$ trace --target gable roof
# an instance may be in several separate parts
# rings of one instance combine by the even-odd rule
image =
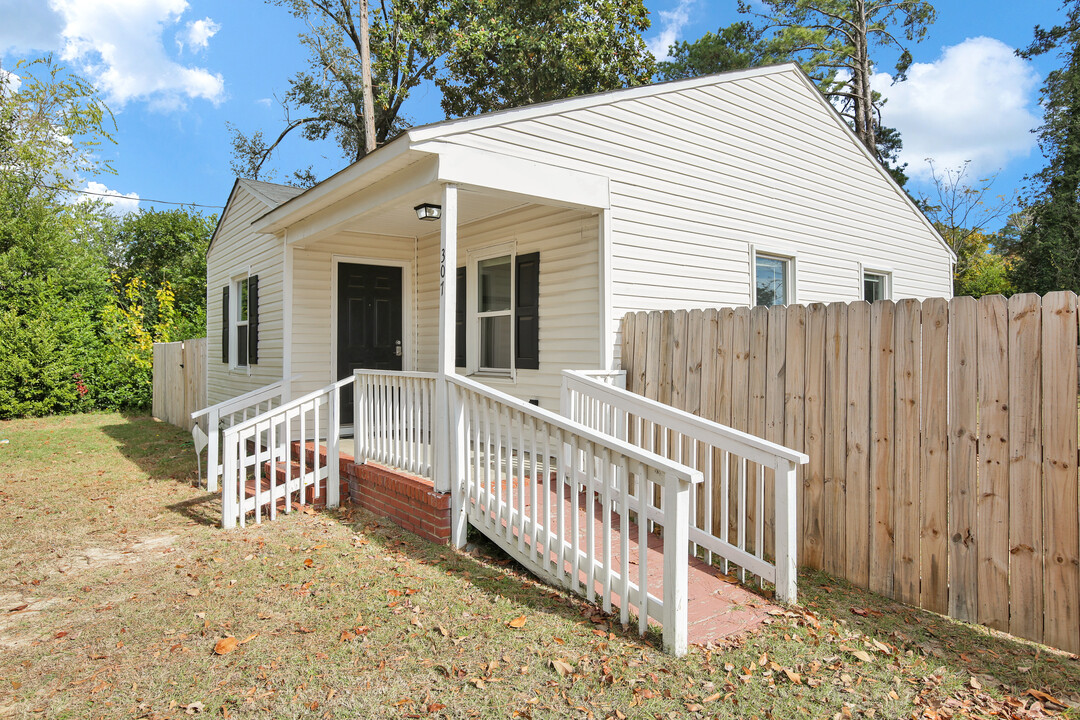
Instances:
[[[304,188],[241,178],[237,178],[231,190],[224,208],[219,218],[205,252],[208,254],[227,216],[235,198],[241,188],[267,207],[267,211],[271,211],[281,205],[304,192]]]
[[[270,209],[256,222],[268,220],[271,215],[281,217],[279,207],[305,203],[320,196],[346,192],[346,188],[372,170],[394,161],[409,162],[405,157],[426,143],[450,136],[521,121],[640,98],[648,98],[702,87],[729,83],[772,74],[789,73],[796,75],[882,178],[920,220],[955,263],[956,254],[918,206],[858,138],[844,119],[796,62],[778,64],[613,90],[550,101],[514,108],[489,112],[464,118],[446,120],[410,128],[359,160],[311,188],[296,192],[284,201]]]

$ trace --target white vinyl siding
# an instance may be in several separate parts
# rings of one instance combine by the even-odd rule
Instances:
[[[562,369],[592,369],[598,366],[600,349],[599,312],[598,215],[533,205],[460,227],[458,233],[459,256],[454,268],[466,265],[469,251],[513,242],[516,255],[540,252],[539,315],[540,369],[536,370],[515,370],[514,380],[479,377],[475,378],[525,400],[538,399],[544,408],[558,410]],[[417,255],[418,277],[418,369],[422,371],[436,370],[438,344],[438,276],[439,234],[434,233],[419,239]]]
[[[293,260],[292,359],[291,373],[301,377],[292,384],[292,395],[296,397],[323,387],[332,381],[332,338],[337,329],[333,327],[333,294],[335,287],[333,258],[337,256],[347,262],[371,262],[377,265],[380,260],[408,263],[414,268],[416,239],[351,233],[340,233],[334,237],[307,248],[294,248]],[[403,292],[408,293],[412,287],[412,294],[406,297],[403,311],[408,335],[413,335],[407,345],[416,348],[415,335],[408,327],[411,306],[415,304],[415,277],[403,278]],[[414,361],[407,357],[404,362],[404,369],[413,369]],[[407,267],[402,273],[411,272]]]
[[[239,185],[225,211],[207,258],[208,403],[213,404],[280,380],[283,366],[283,288],[282,241],[272,235],[254,234],[249,229],[251,222],[268,211],[269,206]],[[222,288],[230,285],[230,310],[235,312],[236,295],[235,278],[249,274],[259,276],[259,350],[258,363],[244,367],[232,368],[222,361]],[[236,344],[236,337],[234,332],[230,337],[230,343]]]
[[[810,88],[789,68],[712,85],[611,102],[444,136],[440,140],[611,177],[612,301],[615,320],[628,311],[752,304],[751,246],[791,245],[798,249],[798,303],[861,299],[860,263],[893,267],[893,298],[951,296],[950,256],[925,222],[874,165]]]

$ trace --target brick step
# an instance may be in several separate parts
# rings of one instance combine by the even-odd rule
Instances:
[[[281,491],[287,480],[286,467],[284,463],[279,462],[276,471],[275,483],[271,484],[271,474],[273,470],[269,461],[263,463],[262,470],[259,480],[260,489],[266,499],[264,503],[264,512],[270,502],[268,496],[274,484]],[[304,490],[304,503],[320,509],[326,506],[326,479],[318,481],[319,491],[316,497],[315,486],[309,485]],[[249,479],[245,485],[245,497],[254,499],[256,492],[255,479]],[[300,474],[300,467],[298,462],[291,462],[288,466],[294,483]],[[285,511],[285,497],[279,497],[276,501],[277,511],[281,512]],[[293,503],[299,502],[295,490],[291,495]],[[343,493],[349,492],[346,484]]]

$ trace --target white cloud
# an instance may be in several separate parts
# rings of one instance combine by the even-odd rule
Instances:
[[[207,17],[200,20],[194,21],[189,21],[186,25],[186,30],[182,37],[186,41],[187,45],[196,51],[202,50],[207,48],[210,39],[220,31],[222,25]],[[178,39],[178,43],[182,51],[184,46],[184,42]]]
[[[0,83],[3,83],[4,92],[9,93],[17,93],[21,86],[21,78],[14,73],[0,68]]]
[[[678,40],[690,19],[690,10],[697,0],[678,0],[675,6],[671,9],[657,11],[660,18],[660,33],[646,41],[648,51],[659,61],[667,60],[669,48]]]
[[[224,99],[224,78],[203,68],[183,66],[166,55],[162,37],[165,26],[177,23],[188,7],[187,0],[49,0],[49,4],[63,19],[63,59],[79,63],[104,93],[111,104],[121,106],[132,100],[149,100],[152,107],[169,110],[183,107],[187,99],[205,99],[217,104]]]
[[[271,98],[258,98],[255,102],[260,105],[266,107],[270,107],[272,103]]]
[[[1040,78],[1025,61],[1015,56],[1012,48],[993,38],[977,37],[944,49],[940,58],[932,63],[916,63],[909,69],[907,81],[891,85],[891,77],[885,73],[875,74],[871,84],[888,100],[883,109],[883,124],[899,129],[903,142],[902,161],[909,163],[908,174],[926,180],[931,172],[925,159],[932,158],[939,169],[959,167],[964,161],[971,161],[971,172],[976,175],[997,171],[1014,158],[1027,156],[1036,144],[1030,130],[1038,125],[1036,93]]]
[[[109,189],[106,185],[98,182],[90,181],[76,199],[77,203],[88,202],[98,200],[112,206],[114,210],[122,215],[138,211],[140,199],[138,193],[121,194],[117,191]]]
[[[0,54],[9,51],[16,55],[24,55],[36,50],[53,50],[60,46],[60,34],[63,24],[59,15],[42,0],[0,0],[0,18],[4,18],[0,25]]]

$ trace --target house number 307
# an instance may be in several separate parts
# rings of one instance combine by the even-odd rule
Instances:
[[[442,249],[440,253],[440,297],[445,297],[446,258],[446,254],[445,249]]]

